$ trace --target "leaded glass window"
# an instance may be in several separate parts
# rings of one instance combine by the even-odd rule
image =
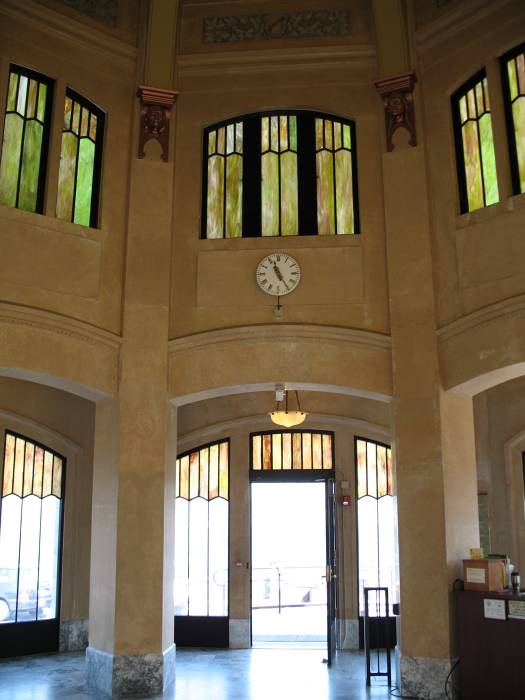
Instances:
[[[352,134],[350,124],[329,119],[315,118],[316,142],[317,182],[317,203],[318,233],[323,234],[343,234],[354,233],[352,158]]]
[[[489,96],[488,85],[485,71],[481,71],[458,90],[452,97],[452,101],[459,183],[460,205],[462,212],[472,211],[498,202],[499,198]]]
[[[39,213],[43,212],[44,191],[50,122],[52,99],[53,81],[38,73],[12,64],[10,68],[4,127],[2,150],[0,165],[0,203],[8,206]]]
[[[252,434],[251,468],[256,471],[286,471],[309,470],[332,470],[334,466],[333,434],[326,432],[294,431],[271,431],[256,434]]]
[[[364,587],[389,587],[389,603],[399,602],[399,589],[397,559],[397,538],[393,472],[392,466],[391,447],[375,441],[362,438],[355,438],[358,538],[358,561],[359,605],[360,615],[364,615]]]
[[[5,437],[0,514],[0,623],[23,622],[56,618],[58,613],[58,594],[62,509],[65,466],[65,459],[50,449],[17,434],[7,431]]]
[[[359,232],[358,220],[355,133],[354,125],[351,121],[323,114],[303,111],[279,111],[250,115],[208,127],[204,133],[203,187],[201,236],[208,239],[233,237],[354,234]]]
[[[298,190],[297,167],[297,119],[295,115],[265,116],[261,121],[261,192],[262,236],[294,235],[298,234]]]
[[[65,100],[56,214],[58,218],[85,226],[96,227],[98,222],[98,207],[103,131],[104,131],[104,113],[84,98],[68,88]]]
[[[220,238],[235,238],[242,235],[242,200],[243,166],[242,156],[243,150],[243,122],[232,122],[208,131],[207,136],[207,167],[206,200],[207,206],[206,237],[211,239]]]
[[[508,129],[513,187],[514,194],[525,193],[525,44],[520,45],[500,58],[501,63],[504,98]]]
[[[206,445],[180,455],[176,462],[175,543],[175,575],[174,594],[176,615],[205,616],[228,616],[228,528],[229,506],[229,441],[225,440]]]

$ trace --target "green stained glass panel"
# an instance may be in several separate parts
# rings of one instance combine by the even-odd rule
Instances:
[[[281,116],[279,119],[280,141],[280,151],[284,151],[288,149],[288,120],[286,116]]]
[[[321,150],[323,147],[323,119],[316,119],[315,122],[316,147],[316,150]]]
[[[350,126],[344,123],[343,128],[343,144],[344,148],[349,149],[351,149],[352,145],[351,140],[351,133]]]
[[[293,151],[297,151],[297,118],[294,116],[289,116],[289,146]]]
[[[270,119],[270,130],[271,150],[278,152],[279,150],[279,118],[276,116],[272,116]]]
[[[75,202],[74,223],[86,226],[90,226],[90,221],[92,194],[94,167],[95,145],[91,140],[85,138],[81,138],[79,148]]]
[[[486,113],[479,121],[479,131],[480,135],[484,186],[485,190],[485,205],[493,204],[499,201],[495,156],[492,130],[490,114]]]
[[[488,83],[486,78],[484,78],[482,82],[483,82],[483,89],[485,100],[485,109],[490,112],[490,103],[488,87]]]
[[[316,154],[317,168],[317,207],[318,233],[321,235],[333,234],[335,230],[334,191],[333,162],[333,157],[331,152],[327,151],[322,151]]]
[[[72,106],[73,106],[71,98],[66,96],[64,110],[64,121],[63,130],[70,130],[72,111]]]
[[[479,143],[478,139],[477,124],[475,121],[468,121],[462,128],[463,147],[464,153],[466,183],[469,212],[484,206]]]
[[[464,95],[459,101],[460,116],[461,124],[462,124],[468,119],[467,110],[466,98]]]
[[[0,165],[0,203],[12,207],[16,206],[16,200],[19,168],[20,162],[21,142],[23,127],[23,119],[16,113],[6,115],[3,140],[2,155],[2,159]]]
[[[483,114],[484,110],[483,97],[482,83],[478,83],[475,87],[475,92],[477,108],[477,111],[479,115]]]
[[[9,80],[8,94],[7,105],[7,111],[14,111],[16,104],[16,94],[18,83],[18,76],[15,72],[11,72]]]
[[[525,96],[519,98],[513,103],[512,108],[516,146],[518,165],[520,184],[520,190],[523,194],[525,191]]]
[[[468,112],[468,116],[473,119],[478,115],[476,115],[475,102],[474,91],[472,88],[467,94]]]
[[[518,79],[519,92],[521,95],[525,95],[525,53],[517,55],[516,60]]]
[[[221,127],[218,131],[217,136],[217,152],[220,154],[224,154],[225,150],[225,129]]]
[[[337,122],[338,123],[334,123],[334,149],[337,150],[341,148],[342,146],[342,127],[341,123]]]
[[[297,155],[292,152],[286,152],[281,155],[281,231],[282,235],[297,235],[298,231],[298,190],[297,167]]]
[[[74,101],[73,114],[72,125],[72,129],[77,135],[79,132],[80,118],[81,108],[80,104]]]
[[[354,217],[353,206],[352,183],[352,161],[351,152],[342,149],[335,154],[336,182],[337,222],[337,234],[352,234],[354,231]]]
[[[89,132],[89,137],[94,141],[96,140],[97,134],[97,118],[92,112],[90,117]]]
[[[216,147],[216,131],[213,131],[209,133],[208,138],[208,154],[210,155],[214,153],[215,153]]]
[[[261,161],[262,180],[261,183],[261,202],[262,236],[275,236],[279,235],[279,157],[276,153],[268,152],[262,156]]]
[[[242,154],[243,150],[243,125],[241,121],[236,124],[235,139],[236,137],[236,147],[235,149],[237,153]]]
[[[73,201],[78,139],[72,132],[67,132],[62,135],[61,155],[59,173],[57,204],[57,217],[63,220],[71,221],[73,212]]]
[[[514,58],[507,63],[507,70],[509,82],[510,95],[511,101],[515,99],[518,93],[518,86],[516,66]]]
[[[226,153],[229,154],[233,153],[235,147],[234,144],[234,132],[235,124],[229,124],[226,129],[227,138],[227,142]]]
[[[229,156],[226,161],[226,238],[232,238],[240,237],[242,234],[242,156],[234,154]]]
[[[39,179],[40,161],[43,127],[38,121],[31,120],[26,122],[25,129],[22,159],[18,207],[27,211],[35,211],[36,209]]]
[[[325,148],[329,149],[333,149],[332,126],[332,122],[328,120],[325,120],[324,123]]]
[[[20,76],[19,82],[19,86],[17,106],[17,111],[20,115],[25,116],[26,102],[28,82],[28,78],[25,76]]]
[[[80,133],[83,137],[88,135],[89,110],[85,108],[82,109],[81,120],[81,126]]]
[[[44,121],[46,108],[47,86],[41,82],[39,86],[38,99],[38,106],[37,113],[38,119],[42,122]]]
[[[29,118],[33,118],[35,116],[36,108],[37,97],[38,83],[34,80],[30,80],[29,83],[28,101],[27,106],[27,112],[26,116]]]
[[[266,152],[269,148],[269,117],[264,117],[261,121],[261,147],[262,153]]]
[[[223,234],[224,192],[224,158],[218,154],[209,158],[208,163],[208,181],[207,204],[207,238],[222,238]]]

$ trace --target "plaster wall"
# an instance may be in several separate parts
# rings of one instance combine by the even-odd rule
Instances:
[[[91,535],[91,493],[93,474],[93,458],[94,404],[71,394],[37,384],[8,378],[0,377],[0,424],[3,442],[5,429],[9,429],[42,443],[63,455],[67,458],[63,543],[61,605],[60,616],[61,622],[68,620],[84,620],[88,618],[89,600],[89,578]]]

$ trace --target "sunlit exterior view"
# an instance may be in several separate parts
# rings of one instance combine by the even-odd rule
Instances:
[[[397,561],[397,532],[391,450],[389,446],[370,440],[356,438],[357,523],[358,535],[358,574],[359,596],[359,615],[365,615],[364,587],[387,587],[389,594],[389,605],[399,601],[399,577]]]
[[[228,616],[228,547],[229,487],[229,444],[226,440],[207,445],[179,456],[176,463],[175,540],[175,578],[174,589],[175,615],[196,616]]]
[[[491,109],[487,79],[484,71],[472,79],[456,92],[452,98],[456,139],[456,148],[458,156],[458,172],[461,206],[462,212],[471,211],[499,202],[499,197],[491,117]]]
[[[47,77],[20,67],[12,65],[10,69],[0,167],[0,204],[35,212],[42,211],[44,185],[53,83]]]
[[[7,432],[5,436],[5,445],[3,465],[0,528],[0,623],[25,622],[53,619],[57,616],[57,605],[63,486],[65,460],[50,450],[19,435]]]

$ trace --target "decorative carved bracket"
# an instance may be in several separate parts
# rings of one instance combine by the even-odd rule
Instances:
[[[161,145],[162,151],[162,158],[166,163],[168,160],[169,132],[169,122],[171,114],[171,109],[176,99],[178,92],[172,90],[143,86],[139,86],[137,94],[141,101],[141,113],[138,158],[145,158],[144,147],[149,140],[154,139]]]
[[[376,82],[375,85],[383,100],[385,115],[387,150],[392,151],[394,147],[392,141],[393,134],[399,128],[406,128],[410,134],[409,145],[417,146],[413,93],[414,86],[417,79],[413,71]]]

